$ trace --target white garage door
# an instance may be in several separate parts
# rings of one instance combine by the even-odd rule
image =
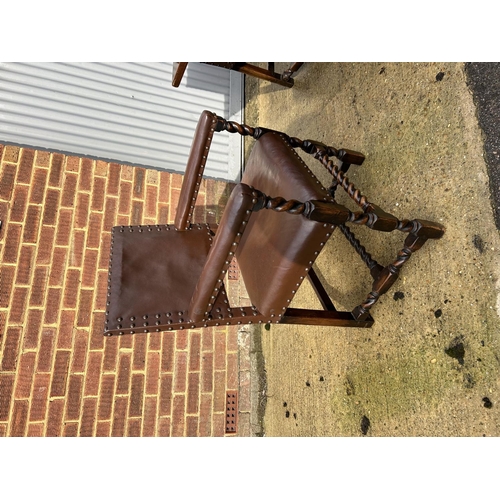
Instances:
[[[199,114],[206,108],[229,120],[242,121],[243,80],[241,74],[212,66],[190,62],[180,87],[172,87],[172,63],[24,63],[0,63],[0,142],[51,150],[183,173]],[[223,133],[215,135],[205,174],[210,177],[234,181],[240,178],[242,160],[242,141],[239,135]]]

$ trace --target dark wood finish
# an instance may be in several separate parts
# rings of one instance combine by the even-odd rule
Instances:
[[[443,226],[437,223],[419,220],[414,220],[404,226],[404,228],[411,228],[411,233],[406,237],[403,249],[399,251],[395,261],[382,269],[373,282],[372,289],[363,303],[356,307],[353,311],[353,316],[357,319],[362,319],[367,317],[369,309],[376,303],[380,296],[387,292],[396,280],[402,267],[415,251],[421,248],[428,239],[437,239],[442,237],[445,230]]]
[[[356,320],[351,312],[339,311],[327,311],[304,309],[288,308],[279,323],[288,324],[300,324],[324,326],[352,327],[363,328],[368,328],[372,326],[374,321],[369,314],[365,317]]]
[[[268,69],[262,68],[258,66],[247,63],[235,63],[232,69],[236,71],[240,72],[246,75],[254,77],[289,88],[293,87],[294,81],[290,76],[287,80],[283,79],[281,75],[272,70]]]
[[[336,191],[338,184],[339,183],[335,180],[337,179],[332,179],[332,181],[328,189],[328,191],[333,200],[335,199]],[[342,163],[341,169],[344,174],[346,174],[349,169],[351,165],[350,163]]]
[[[186,62],[174,62],[173,64],[172,75],[172,86],[175,87],[179,87],[181,81],[184,75],[188,63]]]
[[[306,207],[304,211],[304,216],[311,220],[338,225],[344,224],[349,221],[353,213],[345,207],[335,202],[327,202],[319,200],[312,200],[305,203]]]
[[[295,137],[286,136],[291,146],[295,148],[299,147],[305,152],[311,155],[322,162],[324,157],[328,163],[330,157],[336,157],[343,163],[360,165],[365,161],[365,156],[361,153],[347,149],[339,149],[311,139],[305,140],[301,140]]]
[[[286,70],[281,74],[277,73],[274,68],[274,63],[268,63],[268,68],[263,68],[258,66],[243,62],[222,63],[216,62],[206,62],[202,64],[212,65],[239,72],[246,75],[254,77],[289,88],[293,87],[294,83],[292,76],[304,63],[294,63]],[[172,79],[172,85],[177,88],[181,81],[188,63],[174,63]]]
[[[358,152],[347,149],[340,149],[338,157],[342,162],[346,163],[358,165],[362,165],[365,159],[364,155]]]
[[[340,225],[339,228],[342,233],[370,270],[371,276],[375,279],[383,268],[377,261],[373,259],[371,255],[356,237],[352,231],[348,227],[344,225]]]
[[[313,268],[311,267],[308,274],[308,279],[312,286],[324,310],[331,311],[337,311],[331,300],[329,296],[319,278]]]

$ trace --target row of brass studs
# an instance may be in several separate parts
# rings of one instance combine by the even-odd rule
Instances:
[[[110,336],[109,327],[108,328],[109,320],[109,310],[108,308],[110,304],[111,288],[112,264],[112,258],[114,241],[115,227],[113,227],[111,233],[110,255],[109,262],[108,281],[106,306],[107,306],[106,314],[105,327],[105,331],[104,336]]]
[[[378,264],[366,250],[364,246],[360,242],[354,235],[346,225],[340,225],[339,227],[341,231],[350,243],[358,253],[361,257],[363,261],[370,269]],[[332,153],[337,157],[339,152],[334,148],[330,148],[331,151],[327,151],[327,154]],[[302,142],[296,138],[293,140],[297,143]],[[329,198],[333,201],[334,197],[330,194]],[[296,155],[297,154],[291,145],[290,146]],[[336,186],[339,184],[335,184],[335,188]]]
[[[203,315],[208,316],[214,304],[223,281],[225,275],[233,257],[234,257],[235,251],[244,230],[244,227],[247,224],[253,210],[246,210],[246,218],[241,224],[243,227],[241,227],[236,235],[236,239],[233,242],[230,250],[229,251],[222,269],[213,292],[213,295],[211,296],[207,306],[207,309]],[[254,206],[257,202],[257,193],[252,192],[253,197],[252,202]]]
[[[242,320],[234,321],[218,321],[212,318],[207,318],[204,322],[188,323],[176,326],[173,322],[171,326],[161,325],[161,328],[147,328],[143,330],[139,328],[129,329],[125,328],[117,332],[117,335],[121,336],[127,333],[131,334],[156,332],[199,328],[226,325],[259,324],[265,323],[269,324],[273,321],[267,318],[259,319]],[[232,313],[237,317],[243,317],[247,315],[246,308],[240,308],[240,312],[239,316],[237,314],[237,308],[231,308]],[[252,317],[259,316],[259,314],[255,309],[255,305],[252,308]],[[111,336],[114,334],[107,328],[105,335],[107,336]],[[276,323],[280,323],[279,319]]]
[[[320,249],[314,251],[313,256],[308,262],[308,267],[304,268],[305,273],[304,276],[300,276],[295,288],[291,292],[290,298],[286,300],[289,305],[298,289],[309,272],[313,264],[319,253]],[[324,223],[323,228],[328,228],[331,230],[325,234],[325,241],[319,244],[320,248],[323,247],[328,240],[336,225]],[[287,307],[283,307],[281,310],[286,311]],[[278,314],[280,320],[283,314]],[[280,323],[279,319],[276,323]]]
[[[146,231],[151,232],[154,228],[159,231],[164,230],[177,230],[173,225],[157,225],[153,226],[149,225],[142,225],[140,226],[119,226],[119,232],[125,232],[126,228],[130,232],[134,232],[136,230],[141,233]],[[112,237],[110,251],[110,261],[108,279],[107,308],[110,304],[109,299],[111,295],[111,289],[112,261],[111,257],[113,248],[114,238],[114,233],[117,227],[112,227]],[[191,230],[196,227],[196,229],[201,230],[204,226],[209,235],[209,241],[212,241],[211,235],[210,224],[207,223],[203,224],[194,224],[189,226],[186,230]],[[135,323],[137,318],[131,315],[130,320],[130,328],[143,327],[150,327],[149,322],[144,322],[140,325]],[[109,310],[106,311],[105,330],[105,336],[111,336],[109,325],[110,321],[109,316]],[[124,321],[123,317],[116,318],[117,324],[116,329],[119,329],[118,335],[123,335],[122,329],[124,329],[122,322]],[[155,316],[157,320],[154,326],[158,326],[162,324],[158,319],[160,318],[162,313],[157,313]],[[181,311],[177,312],[177,316],[184,316],[187,311]],[[166,312],[165,315],[170,318],[175,313]],[[171,324],[175,322],[172,319],[167,320],[167,324]],[[178,322],[182,324],[185,320],[181,317]],[[148,319],[148,315],[143,315],[141,319]],[[150,330],[142,330],[147,334]],[[156,329],[156,331],[161,331],[160,329]],[[131,331],[130,333],[135,333],[135,331]]]
[[[320,182],[298,154],[291,144],[289,138],[286,134],[282,134],[291,150],[300,161],[311,176],[311,177],[316,178],[316,183],[319,184],[321,189],[327,193],[329,193],[324,186]],[[291,291],[291,298],[287,300],[288,305],[306,276],[300,276],[299,281],[296,285],[295,289]],[[322,248],[332,233],[328,231],[325,235],[325,242],[319,243]],[[308,263],[310,267],[306,267],[305,270],[306,275],[308,274],[312,265],[314,261],[310,260]],[[333,224],[331,225],[325,223],[324,226],[326,229],[329,225],[332,232],[335,226]],[[319,254],[319,250],[314,252],[315,259]],[[325,196],[324,199],[326,202],[332,196]],[[283,310],[286,310],[286,307],[283,307]]]
[[[289,138],[286,134],[280,134],[284,138],[287,145],[295,156],[296,156],[307,172],[311,177],[315,179],[321,190],[327,194],[328,192],[307,165],[297,153],[290,143]],[[308,260],[309,267],[305,267],[305,275],[299,277],[299,280],[294,290],[293,288],[289,299],[287,299],[287,304],[291,304],[290,303],[302,282],[307,275],[314,261],[315,260]],[[324,242],[320,243],[320,247],[324,246],[325,243],[331,235],[331,232],[327,232],[325,236],[326,240]],[[314,258],[316,258],[319,253],[319,250],[314,251]],[[333,231],[335,225],[330,225],[331,230]],[[328,201],[328,196],[325,196],[323,200]],[[286,311],[287,307],[283,307],[282,310]],[[324,224],[324,227],[328,227],[328,224]],[[283,313],[278,315],[280,319]],[[276,323],[280,323],[279,319]]]
[[[194,212],[194,208],[202,178],[208,155],[210,149],[210,145],[212,140],[215,129],[215,125],[217,122],[216,115],[213,115],[212,124],[209,134],[207,138],[207,142],[205,148],[206,153],[202,157],[202,161],[199,167],[198,178],[196,183],[196,187],[191,202],[190,209],[190,213],[188,213],[188,218],[185,229],[187,229]]]
[[[283,138],[293,154],[297,157],[300,163],[305,169],[309,175],[315,179],[321,190],[327,194],[328,192],[324,186],[320,182],[302,159],[297,153],[294,148],[290,145],[288,136],[283,133],[278,134]],[[308,273],[311,267],[305,267],[305,275],[300,277],[296,286],[291,292],[290,298],[286,300],[289,305],[299,287]],[[331,224],[326,224],[325,222],[324,226],[325,228],[330,227],[331,231],[325,234],[325,242],[320,242],[320,247],[324,246],[335,226]],[[279,313],[278,316],[279,320],[275,320],[277,324],[280,322],[283,315],[283,313]],[[319,249],[316,251],[314,251],[314,259],[316,258],[319,253]],[[310,260],[309,261],[309,266],[312,266],[314,260]],[[324,200],[327,202],[329,197],[325,195]],[[282,307],[282,311],[286,311],[287,307]],[[270,317],[276,317],[273,313]]]
[[[325,192],[326,195],[329,192],[326,189],[307,165],[298,154],[294,148],[292,146],[289,141],[289,136],[283,133],[278,134],[284,139],[284,141],[291,151],[293,153],[310,176],[315,179],[321,190]],[[326,196],[323,199],[328,202],[328,197]]]
[[[131,232],[131,233],[136,231],[140,233],[146,232],[153,232],[153,229],[160,231],[164,230],[168,231],[173,230],[177,230],[174,225],[166,225],[158,225],[150,226],[152,225],[130,226],[120,226],[119,232]],[[208,231],[211,235],[210,228],[210,223],[198,223],[196,224],[189,224],[185,229],[189,231],[195,228],[199,230],[205,227]]]
[[[207,150],[207,154],[202,157],[203,160],[200,166],[200,170],[198,176],[200,179],[202,177],[209,149],[210,149],[210,142],[212,138],[215,128],[211,128],[209,137],[207,139],[207,144],[205,148]],[[234,252],[230,251],[225,262],[224,268],[221,272],[221,275],[217,282],[222,284],[222,280],[230,264]],[[285,140],[286,143],[291,150],[299,160],[299,161],[310,175],[315,178],[315,175],[314,175],[289,143],[288,140]],[[209,312],[215,302],[219,289],[216,287],[214,290],[214,294],[211,298],[208,305],[209,311],[205,312],[205,316],[209,317]],[[191,212],[187,215],[191,218],[194,211],[194,203],[196,199],[198,193],[198,189],[196,189],[193,198],[192,197]],[[296,286],[296,289],[292,290],[292,294],[291,298],[286,301],[291,303],[291,299],[302,282],[305,277],[301,276],[299,282]],[[110,296],[111,270],[111,264],[110,269],[108,280],[108,299]],[[326,192],[326,190],[319,181],[320,180],[316,179],[317,184],[319,184],[322,190]],[[247,211],[248,216],[247,220],[242,222],[244,226],[248,221],[251,211]],[[280,319],[276,320],[276,323],[280,323],[282,315],[281,313],[277,315]],[[185,229],[193,229],[188,220],[188,223]],[[120,232],[124,232],[126,227],[121,225]],[[161,230],[161,226],[157,225],[156,224],[155,228],[159,231]],[[111,335],[107,326],[106,327],[106,335]],[[280,134],[283,138],[287,139],[289,137],[285,134]],[[241,237],[242,231],[241,229],[237,234],[237,237]],[[201,179],[195,184],[199,189]],[[148,231],[152,231],[151,226],[146,226]],[[215,115],[212,124],[214,124],[217,122]],[[233,247],[236,247],[238,243],[233,241]],[[111,247],[111,252],[113,247],[113,236],[112,238]],[[129,226],[129,231],[133,232],[132,226]],[[134,328],[136,323],[131,323],[131,327]],[[319,251],[314,252],[315,257],[318,255]],[[195,323],[189,326],[195,329]],[[110,316],[109,315],[109,311],[106,311],[106,317]],[[330,235],[327,232],[326,236],[327,240]],[[106,326],[109,322],[109,319],[106,319]],[[122,330],[117,334],[123,335]],[[142,232],[142,228],[139,228],[138,232]],[[253,203],[255,204],[257,200],[254,198]],[[165,226],[168,231],[170,228],[169,226]],[[142,325],[144,326],[148,326],[147,322]],[[309,261],[309,264],[312,265],[313,261]],[[309,268],[306,268],[306,274],[309,270]],[[239,320],[236,324],[242,324]],[[150,330],[144,330],[145,334]],[[324,246],[324,243],[321,243],[320,246]],[[255,311],[253,315],[258,315]],[[231,312],[228,317],[232,317]],[[180,328],[181,329],[185,328],[182,325]],[[172,330],[172,326],[167,329]],[[161,331],[161,329],[156,329],[156,331]],[[286,310],[286,307],[283,307],[283,310]],[[183,319],[181,318],[180,322],[183,322]],[[216,323],[216,326],[219,326],[219,323]],[[121,328],[121,325],[118,325],[118,328]],[[133,330],[129,333],[135,333]],[[242,131],[238,130],[241,135]],[[323,199],[327,200],[327,196]],[[106,304],[109,305],[109,300]],[[272,321],[267,321],[268,324]],[[207,325],[203,325],[204,327],[209,326]],[[207,229],[209,226],[207,223]],[[333,229],[333,225],[330,227]],[[202,229],[199,226],[198,229]],[[211,237],[209,241],[212,241]],[[111,263],[111,257],[110,259],[110,265]],[[182,315],[182,312],[178,313]],[[271,317],[275,317],[272,314]],[[158,325],[158,321],[155,323]],[[253,323],[250,320],[249,323]],[[260,320],[259,323],[263,323]],[[229,321],[227,324],[231,324]],[[327,225],[325,223],[325,228]]]

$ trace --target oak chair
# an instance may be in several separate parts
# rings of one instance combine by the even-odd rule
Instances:
[[[216,66],[243,73],[243,74],[262,79],[286,87],[290,88],[294,85],[294,81],[292,75],[299,70],[303,63],[293,63],[282,73],[276,73],[274,63],[268,63],[267,69],[249,63],[239,62],[229,62],[225,63],[207,62],[207,64]],[[174,62],[172,73],[172,87],[179,87],[188,64],[187,62]]]
[[[112,229],[112,236],[105,335],[147,332],[250,323],[289,323],[351,327],[369,327],[374,323],[369,311],[382,294],[386,293],[396,280],[403,265],[428,239],[439,239],[445,232],[441,224],[419,219],[400,220],[369,201],[349,182],[346,173],[351,164],[362,165],[364,158],[362,154],[346,149],[338,149],[310,140],[303,141],[280,132],[262,128],[254,128],[226,120],[205,110],[200,116],[187,165],[174,224],[150,226],[117,226]],[[255,142],[240,183],[235,186],[218,224],[198,224],[192,220],[197,195],[214,132],[222,131],[254,137]],[[365,300],[351,311],[338,311],[312,268],[316,258],[336,227],[341,231],[370,270],[374,285]],[[384,267],[375,261],[346,225],[364,225],[376,231],[401,231],[407,234],[404,244],[393,262]],[[230,306],[223,281],[234,257],[237,261],[252,307]],[[289,305],[304,278],[309,279],[322,305],[322,310],[296,309]],[[332,174],[332,182],[328,189],[322,185],[296,152],[298,147],[318,160]],[[335,202],[335,191],[340,185],[361,209],[355,213]]]

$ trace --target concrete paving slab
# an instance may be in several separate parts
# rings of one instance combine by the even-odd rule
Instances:
[[[252,330],[253,342],[261,347],[261,362],[252,373],[259,399],[261,434],[270,436],[500,436],[500,343],[499,258],[500,240],[493,213],[488,170],[484,155],[484,139],[463,63],[306,63],[295,78],[295,86],[289,90],[248,77],[246,87],[246,123],[280,130],[294,136],[364,152],[367,161],[360,167],[350,167],[349,178],[369,199],[400,218],[423,218],[436,221],[447,227],[443,239],[429,242],[411,257],[403,269],[398,282],[373,308],[375,323],[371,329],[354,329],[280,325]],[[370,290],[371,280],[366,268],[339,231],[326,246],[316,266],[336,306],[349,310],[360,303]],[[405,235],[377,233],[366,228],[352,228],[366,247],[383,265],[394,260]],[[308,307],[316,301],[311,287],[304,283],[292,306]],[[329,185],[329,175],[317,161],[303,157],[324,184]],[[347,195],[339,193],[338,201],[354,209]]]

